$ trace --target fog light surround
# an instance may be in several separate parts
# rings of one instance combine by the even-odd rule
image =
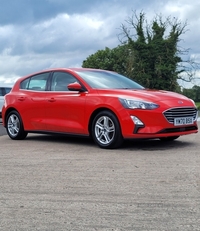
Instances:
[[[144,125],[144,124],[138,117],[134,116],[130,116],[135,125],[145,126]]]

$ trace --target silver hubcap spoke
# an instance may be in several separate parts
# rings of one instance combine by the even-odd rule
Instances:
[[[8,125],[7,123],[9,134],[10,132],[10,135],[14,137],[18,135],[20,127],[20,123],[18,117],[15,115],[11,115],[8,119]]]
[[[95,135],[98,141],[102,144],[109,144],[114,139],[115,131],[115,127],[113,122],[110,118],[106,116],[102,116],[96,121],[95,128]]]

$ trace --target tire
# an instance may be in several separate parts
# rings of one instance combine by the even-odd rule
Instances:
[[[120,147],[123,142],[123,138],[121,133],[121,129],[117,118],[112,112],[105,110],[100,112],[95,116],[95,117],[92,123],[92,127],[91,134],[93,139],[97,145],[101,148],[109,149],[113,148],[117,148]]]
[[[172,136],[170,137],[166,137],[158,138],[162,141],[172,141],[177,139],[178,138],[180,137],[178,136]]]
[[[7,133],[10,138],[14,140],[20,140],[25,139],[28,133],[24,131],[23,123],[21,118],[18,112],[14,110],[10,112],[6,118],[6,127]]]

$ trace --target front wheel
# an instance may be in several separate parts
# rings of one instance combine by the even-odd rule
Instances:
[[[14,110],[10,112],[6,118],[6,127],[7,133],[11,139],[16,140],[20,140],[26,138],[26,137],[28,133],[24,131],[23,123],[21,118],[18,112]]]
[[[112,112],[106,110],[98,113],[95,117],[92,123],[92,131],[91,131],[93,139],[101,148],[116,148],[120,146],[123,142],[123,138],[121,133],[121,129],[117,118]]]

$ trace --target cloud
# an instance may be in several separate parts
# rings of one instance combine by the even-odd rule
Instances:
[[[80,66],[85,58],[98,49],[104,49],[106,46],[113,47],[117,45],[118,41],[117,37],[109,33],[112,29],[112,24],[109,20],[105,21],[100,16],[90,14],[80,15],[76,14],[72,15],[64,14],[60,14],[49,20],[39,22],[36,24],[14,25],[16,26],[10,25],[0,27],[0,32],[5,35],[0,38],[0,51],[1,59],[0,64],[3,68],[0,69],[1,81],[7,81],[4,72],[13,82],[19,76],[34,72],[41,69],[56,67]],[[108,22],[111,28],[107,25]]]
[[[89,0],[85,1],[75,0],[22,0],[7,0],[5,1],[1,1],[0,14],[0,24],[3,25],[12,24],[17,25],[15,24],[35,23],[53,18],[60,14],[66,13],[71,15],[72,14],[84,14],[93,11],[98,10],[99,6],[99,0]],[[114,4],[118,1],[112,0],[108,2],[109,6]],[[101,5],[108,1],[105,0],[102,0],[100,4]]]
[[[151,20],[155,15],[160,13],[164,16],[178,17],[182,21],[188,20],[188,31],[182,36],[181,46],[192,49],[189,55],[193,55],[199,59],[200,49],[198,45],[199,41],[199,32],[197,29],[200,23],[200,16],[198,16],[198,10],[200,6],[200,2],[196,0],[191,4],[186,0],[171,1],[173,0],[164,1],[115,0],[88,0],[86,1],[74,0],[8,0],[1,2],[0,17],[0,81],[13,82],[20,76],[25,75],[40,70],[53,67],[64,67],[81,66],[84,59],[97,51],[106,47],[113,48],[120,44],[118,37],[120,33],[120,26],[135,10],[138,12],[142,11],[146,13],[148,20]]]

